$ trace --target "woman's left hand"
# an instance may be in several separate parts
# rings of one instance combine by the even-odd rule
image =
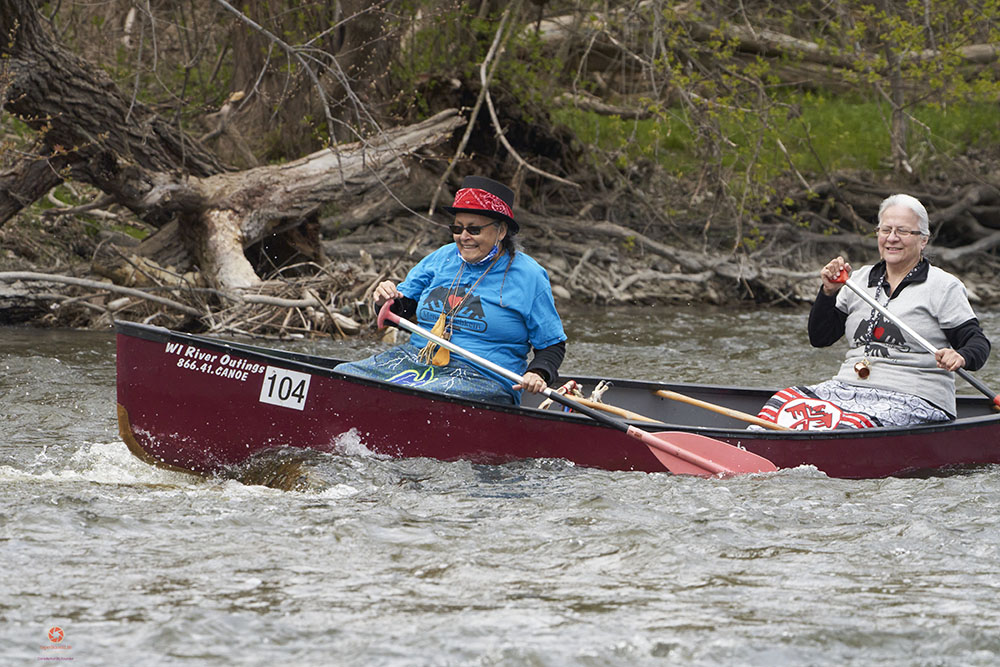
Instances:
[[[522,377],[522,383],[513,385],[513,390],[522,390],[532,393],[540,393],[548,386],[543,377],[533,371],[527,371]]]
[[[943,369],[950,371],[955,371],[965,366],[965,359],[957,352],[950,348],[941,348],[934,354],[937,362],[937,367]]]

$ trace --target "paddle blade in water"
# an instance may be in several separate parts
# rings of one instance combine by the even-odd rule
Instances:
[[[718,474],[728,475],[777,471],[777,467],[772,462],[765,458],[715,439],[697,434],[681,432],[666,432],[648,433],[634,428],[629,430],[629,434],[641,440],[647,445],[662,464],[675,474],[711,475]]]

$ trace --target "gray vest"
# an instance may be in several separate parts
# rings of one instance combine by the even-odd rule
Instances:
[[[848,289],[840,289],[835,306],[846,314],[845,335],[851,347],[835,379],[853,385],[885,388],[921,397],[953,416],[956,412],[954,374],[937,368],[934,355],[928,352]],[[938,349],[950,346],[943,330],[954,328],[976,317],[968,300],[966,289],[959,279],[942,270],[930,265],[926,282],[906,285],[896,297],[888,302],[887,309]],[[874,297],[876,288],[867,286],[872,265],[865,265],[850,278]],[[864,360],[869,363],[870,375],[862,381],[855,370],[855,364]],[[885,306],[887,297],[883,290],[879,301]]]

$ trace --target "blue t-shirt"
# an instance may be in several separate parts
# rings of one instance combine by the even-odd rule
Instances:
[[[423,258],[409,273],[397,289],[404,295],[417,301],[416,323],[430,331],[443,312],[447,312],[472,289],[472,293],[454,315],[451,342],[519,375],[525,372],[530,348],[541,349],[567,339],[556,309],[547,272],[533,259],[521,251],[516,253],[511,264],[509,254],[503,253],[495,263],[488,261],[478,265],[469,265],[462,260],[455,244],[451,242]],[[412,333],[409,342],[419,350],[428,342],[424,337]],[[513,397],[519,400],[519,392],[510,391]]]

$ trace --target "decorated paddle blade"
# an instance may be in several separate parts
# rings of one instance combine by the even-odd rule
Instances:
[[[649,433],[633,427],[627,432],[632,436],[643,441],[666,468],[676,474],[687,474],[703,476],[721,474],[725,476],[739,474],[772,472],[777,470],[776,466],[768,459],[715,439],[697,434],[676,431]]]

